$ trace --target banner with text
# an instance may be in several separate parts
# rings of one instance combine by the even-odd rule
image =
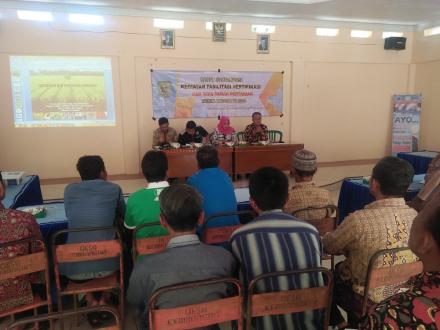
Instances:
[[[399,152],[408,152],[417,151],[418,147],[420,123],[421,99],[421,95],[394,95],[393,127],[392,148],[392,153],[395,154]]]
[[[283,72],[245,72],[185,71],[155,71],[151,73],[153,112],[155,118],[165,117],[170,118],[177,118],[216,117],[220,115],[235,116],[250,116],[253,112],[257,111],[267,116],[278,116],[282,114],[283,108]]]

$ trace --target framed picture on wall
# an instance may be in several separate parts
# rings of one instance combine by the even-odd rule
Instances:
[[[270,35],[266,34],[262,35],[257,35],[257,53],[260,54],[269,54],[269,49]]]
[[[213,26],[212,30],[213,36],[213,41],[216,42],[225,42],[226,40],[226,23],[212,22]]]
[[[175,31],[173,30],[160,30],[161,48],[164,49],[174,49],[175,47]]]

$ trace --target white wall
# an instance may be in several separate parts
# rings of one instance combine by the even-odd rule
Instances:
[[[270,128],[283,130],[286,141],[303,143],[318,154],[319,161],[337,161],[380,158],[389,152],[391,129],[391,98],[393,94],[411,92],[413,87],[412,52],[412,32],[407,32],[407,51],[384,51],[381,30],[374,30],[373,39],[357,40],[350,38],[348,29],[342,29],[338,38],[316,37],[314,27],[279,25],[272,36],[270,54],[256,54],[256,35],[250,31],[250,23],[233,24],[226,43],[212,43],[210,31],[205,31],[205,21],[185,21],[185,29],[176,31],[176,50],[160,49],[159,29],[153,28],[152,19],[137,17],[106,17],[107,26],[92,29],[75,27],[66,23],[61,14],[56,15],[56,21],[50,24],[18,21],[13,10],[4,10],[0,30],[0,148],[4,151],[0,160],[0,169],[22,169],[30,173],[37,173],[44,178],[51,178],[75,176],[75,164],[78,157],[84,154],[102,154],[110,174],[138,173],[139,160],[151,144],[151,132],[158,124],[152,121],[150,69],[211,70],[265,70],[284,71],[284,117],[263,118]],[[14,128],[9,73],[9,55],[49,55],[108,56],[112,58],[117,122],[116,127],[72,128]],[[242,129],[250,120],[246,118],[232,118],[235,129]],[[212,118],[197,121],[210,130],[216,126],[216,120]],[[185,120],[171,120],[172,126],[179,130],[184,127]]]

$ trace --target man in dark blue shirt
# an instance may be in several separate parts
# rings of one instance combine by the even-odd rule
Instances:
[[[191,120],[187,122],[185,131],[182,133],[180,133],[178,138],[178,142],[182,145],[193,143],[200,143],[207,142],[208,132],[201,126],[197,126],[195,122]]]

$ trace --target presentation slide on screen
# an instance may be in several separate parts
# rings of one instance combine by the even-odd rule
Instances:
[[[28,56],[10,56],[10,64],[14,117],[15,127],[70,127],[93,126],[115,126],[115,116],[111,59],[103,57]]]

